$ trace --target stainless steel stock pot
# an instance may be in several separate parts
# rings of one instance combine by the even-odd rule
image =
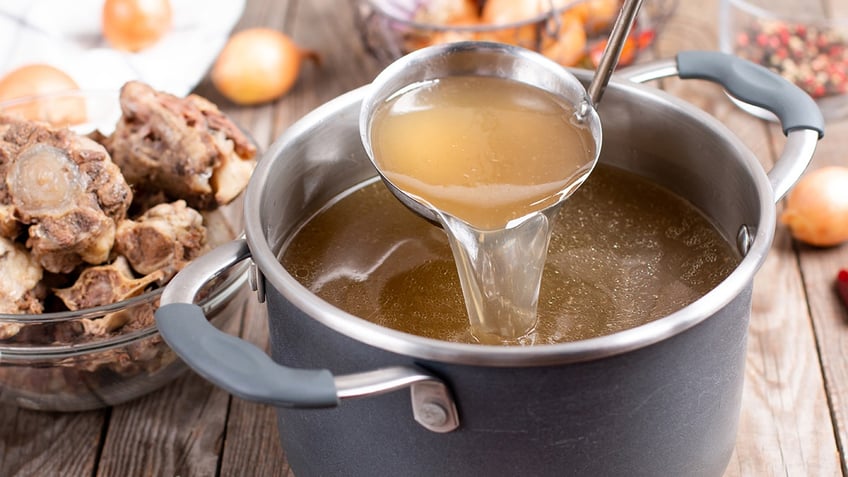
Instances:
[[[167,286],[156,320],[166,342],[198,373],[239,397],[277,406],[281,439],[296,476],[461,476],[568,475],[721,476],[733,451],[741,402],[747,332],[753,278],[769,251],[775,228],[775,204],[803,173],[823,132],[823,120],[813,101],[798,89],[760,67],[716,52],[685,52],[675,58],[618,73],[608,87],[599,111],[605,134],[600,161],[634,172],[675,192],[700,208],[739,251],[742,261],[726,279],[695,303],[647,324],[603,337],[554,345],[498,347],[442,342],[383,328],[331,306],[299,284],[277,261],[284,243],[297,226],[341,192],[376,175],[359,141],[358,116],[366,86],[334,99],[301,119],[271,146],[246,189],[246,238],[218,248],[192,263]],[[641,82],[670,75],[719,81],[731,95],[777,113],[788,139],[781,157],[766,173],[755,156],[718,120],[689,104]],[[270,357],[248,343],[217,331],[193,303],[197,289],[236,263],[251,259],[252,285],[269,312]],[[572,72],[586,85],[592,72],[576,70]]]

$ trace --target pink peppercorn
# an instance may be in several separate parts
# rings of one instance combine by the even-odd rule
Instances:
[[[809,27],[805,25],[774,21],[757,21],[752,22],[745,30],[736,36],[736,50],[737,55],[763,65],[781,74],[798,85],[812,96],[817,98],[835,94],[843,94],[848,88],[848,50],[845,39],[837,32]]]

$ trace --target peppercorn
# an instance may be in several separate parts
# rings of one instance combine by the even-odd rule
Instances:
[[[838,94],[844,94],[848,88],[848,41],[837,31],[779,21],[758,19],[753,21],[736,36],[736,55],[762,65],[780,74],[800,87],[813,97],[818,98]]]
[[[844,269],[839,269],[836,280],[836,291],[844,306],[848,307],[848,270]]]

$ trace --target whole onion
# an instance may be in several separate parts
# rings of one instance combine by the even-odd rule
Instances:
[[[848,240],[848,167],[836,166],[829,166],[809,172],[801,178],[787,197],[785,211],[781,214],[780,221],[788,226],[793,237],[798,240],[814,246],[825,247],[837,245]]]
[[[290,90],[297,80],[303,59],[319,60],[317,54],[311,51],[302,49],[288,36],[274,29],[257,27],[240,31],[230,38],[220,53],[211,71],[211,80],[216,89],[234,103],[242,105],[253,105],[271,101],[280,97]]]
[[[49,96],[9,107],[5,112],[19,115],[31,120],[45,121],[58,126],[83,123],[86,119],[86,106],[83,98],[70,96],[62,98],[50,98],[49,94],[79,90],[78,84],[67,73],[56,67],[42,63],[25,64],[7,73],[0,77],[0,103],[21,98],[30,97]]]

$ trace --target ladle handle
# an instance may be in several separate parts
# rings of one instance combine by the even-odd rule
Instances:
[[[824,134],[824,119],[815,101],[805,92],[781,76],[759,65],[731,55],[714,51],[688,51],[679,53],[674,61],[660,61],[632,67],[621,71],[619,77],[639,83],[676,75],[683,79],[702,79],[721,84],[728,93],[741,101],[768,110],[776,115],[787,138],[787,143],[780,157],[768,174],[776,201],[780,200],[798,180],[811,161],[817,142]]]
[[[193,303],[199,291],[208,283],[242,261],[251,258],[245,238],[225,244],[194,260],[171,280],[162,294],[159,307],[155,314],[158,330],[165,341],[180,358],[201,376],[234,395],[247,400],[283,407],[300,408],[321,408],[337,406],[342,399],[373,396],[410,387],[413,416],[420,425],[434,432],[449,432],[459,426],[456,407],[446,385],[438,378],[414,366],[395,366],[336,377],[327,369],[296,369],[278,364],[253,344],[220,331],[206,319],[203,309]],[[435,405],[441,412],[431,412]]]
[[[623,4],[615,22],[595,73],[587,90],[593,105],[597,109],[610,78],[619,61],[622,50],[639,11],[643,0],[626,0]]]

